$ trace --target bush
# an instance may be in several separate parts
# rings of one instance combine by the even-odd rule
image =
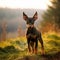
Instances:
[[[16,53],[20,51],[13,46],[6,46],[5,48],[1,48],[0,46],[0,51],[1,55],[3,53]]]
[[[48,44],[56,46],[60,45],[55,41],[49,41]]]
[[[55,39],[56,40],[60,40],[60,37],[56,35],[48,35],[47,38]]]
[[[8,53],[4,50],[4,49],[0,47],[0,54]]]

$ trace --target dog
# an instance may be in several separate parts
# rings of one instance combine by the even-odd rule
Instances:
[[[26,22],[27,26],[27,31],[26,36],[28,45],[28,49],[31,54],[31,52],[37,54],[38,48],[38,39],[41,44],[41,53],[44,54],[44,47],[42,37],[40,32],[35,28],[34,23],[38,18],[38,16],[37,12],[35,13],[33,17],[28,17],[23,11],[23,18]]]

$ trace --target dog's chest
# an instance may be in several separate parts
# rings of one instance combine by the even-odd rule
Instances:
[[[27,32],[27,36],[29,34],[34,35],[38,34],[37,33],[35,28],[28,28]]]
[[[29,28],[27,31],[27,35],[26,33],[27,37],[34,39],[37,37],[37,30],[34,28]]]

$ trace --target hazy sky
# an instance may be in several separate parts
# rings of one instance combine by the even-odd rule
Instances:
[[[48,4],[50,4],[49,0],[0,0],[0,7],[4,7],[5,9],[5,7],[12,8],[23,8],[21,9],[26,8],[33,8],[37,9],[35,8],[40,9],[46,9]]]

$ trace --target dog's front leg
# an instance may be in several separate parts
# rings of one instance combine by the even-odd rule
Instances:
[[[31,52],[30,44],[30,40],[29,36],[27,36],[27,40],[28,46],[28,51]]]

